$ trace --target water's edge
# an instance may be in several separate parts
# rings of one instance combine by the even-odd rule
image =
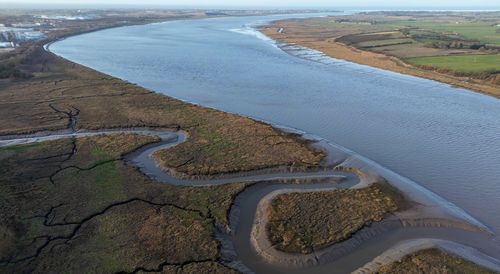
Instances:
[[[488,228],[463,210],[432,192],[412,181],[391,171],[372,161],[350,150],[318,137],[292,128],[288,128],[274,124],[267,121],[246,116],[248,118],[265,122],[279,129],[295,133],[299,133],[303,136],[310,139],[315,140],[324,147],[326,145],[333,147],[330,149],[336,153],[330,153],[330,158],[324,159],[329,163],[341,166],[347,169],[352,168],[356,168],[361,170],[370,176],[381,176],[385,178],[395,186],[409,194],[414,199],[421,199],[427,203],[437,204],[444,210],[438,214],[450,213],[455,217],[479,227],[488,232]],[[190,104],[201,105],[187,100],[183,100],[178,98],[178,99]],[[343,62],[350,63],[345,61],[335,59],[335,62]],[[46,50],[50,51],[50,45],[46,45]],[[278,47],[282,49],[287,46],[279,45]],[[234,113],[241,116],[245,116],[237,113]],[[395,73],[389,71],[384,72]],[[213,109],[219,110],[214,107]],[[313,59],[315,58],[313,53]]]

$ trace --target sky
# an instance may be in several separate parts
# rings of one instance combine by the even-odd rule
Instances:
[[[135,5],[142,6],[146,5],[161,6],[196,6],[200,7],[219,6],[243,6],[250,7],[252,6],[269,7],[367,7],[445,7],[454,8],[467,7],[471,9],[485,7],[500,7],[500,0],[408,0],[404,1],[388,0],[296,0],[0,0],[0,9],[2,3],[12,5],[25,5],[32,4],[35,6],[42,6],[46,4],[66,6],[71,5],[81,6],[96,5]]]

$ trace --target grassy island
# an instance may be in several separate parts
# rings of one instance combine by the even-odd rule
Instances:
[[[298,193],[291,193],[279,195],[272,201],[268,214],[269,221],[267,227],[270,240],[278,249],[288,252],[308,254],[315,250],[323,248],[347,239],[358,230],[374,222],[380,221],[389,214],[407,207],[407,203],[400,193],[386,183],[376,183],[367,188],[338,190],[320,192]]]

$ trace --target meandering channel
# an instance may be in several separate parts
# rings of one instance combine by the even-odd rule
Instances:
[[[342,152],[332,146],[329,150],[321,141],[314,144],[323,148],[327,154],[326,159],[333,159],[332,153],[337,150],[338,156],[344,153],[344,161],[336,167],[357,168],[356,174],[334,170],[326,160],[324,167],[305,172],[289,172],[270,170],[220,176],[216,178],[194,179],[176,177],[158,166],[151,156],[155,151],[169,148],[186,141],[186,133],[177,131],[143,128],[117,129],[89,131],[84,130],[76,131],[70,124],[67,130],[52,132],[42,132],[28,135],[8,136],[0,136],[0,147],[5,147],[60,139],[129,133],[159,137],[160,141],[140,148],[124,156],[125,162],[138,168],[146,175],[157,181],[174,185],[198,187],[244,182],[253,183],[236,197],[229,215],[229,226],[225,228],[215,228],[217,237],[221,244],[221,252],[224,263],[243,272],[265,272],[330,273],[334,269],[340,273],[353,271],[402,240],[424,237],[432,237],[449,240],[473,246],[458,254],[467,259],[493,269],[500,267],[500,262],[486,254],[500,254],[500,248],[486,227],[469,216],[453,207],[444,206],[443,201],[426,192],[420,192],[408,187],[404,181],[398,183],[393,177],[390,183],[397,187],[419,204],[408,211],[399,213],[369,227],[364,228],[354,234],[350,239],[307,255],[291,254],[281,252],[270,246],[265,233],[265,213],[266,208],[263,204],[279,194],[293,192],[326,191],[342,188],[365,187],[378,178],[379,174],[370,173],[369,170],[376,171],[373,167],[367,168],[358,164],[345,163],[355,155],[347,155],[347,149]],[[485,253],[480,252],[472,247],[476,247]]]
[[[251,27],[257,23],[295,16],[240,17],[182,21],[105,30],[69,38],[51,45],[50,51],[70,60],[163,94],[198,104],[304,130],[350,149],[430,190],[468,212],[496,233],[500,234],[500,219],[498,215],[500,188],[500,134],[500,100],[424,79],[394,73],[333,59],[305,48],[280,46],[289,53],[281,50],[274,41],[264,38]]]

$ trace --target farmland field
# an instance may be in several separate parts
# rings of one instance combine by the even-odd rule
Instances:
[[[489,44],[500,44],[500,27],[489,22],[454,22],[424,21],[401,20],[403,21],[388,21],[385,23],[396,26],[402,26],[415,27],[422,29],[455,33],[465,38],[476,40]]]
[[[499,97],[500,71],[499,65],[500,37],[499,12],[425,12],[387,11],[385,12],[363,12],[357,14],[308,19],[296,19],[279,21],[260,29],[268,36],[286,43],[297,44],[318,50],[327,55],[339,59],[434,80],[477,91]],[[284,32],[276,32],[281,28]]]
[[[447,68],[454,71],[463,72],[475,72],[492,71],[496,71],[500,70],[500,54],[492,54],[490,55],[475,55],[453,56],[445,56],[423,57],[410,58],[406,60],[415,65],[423,65],[432,66],[438,68]]]

